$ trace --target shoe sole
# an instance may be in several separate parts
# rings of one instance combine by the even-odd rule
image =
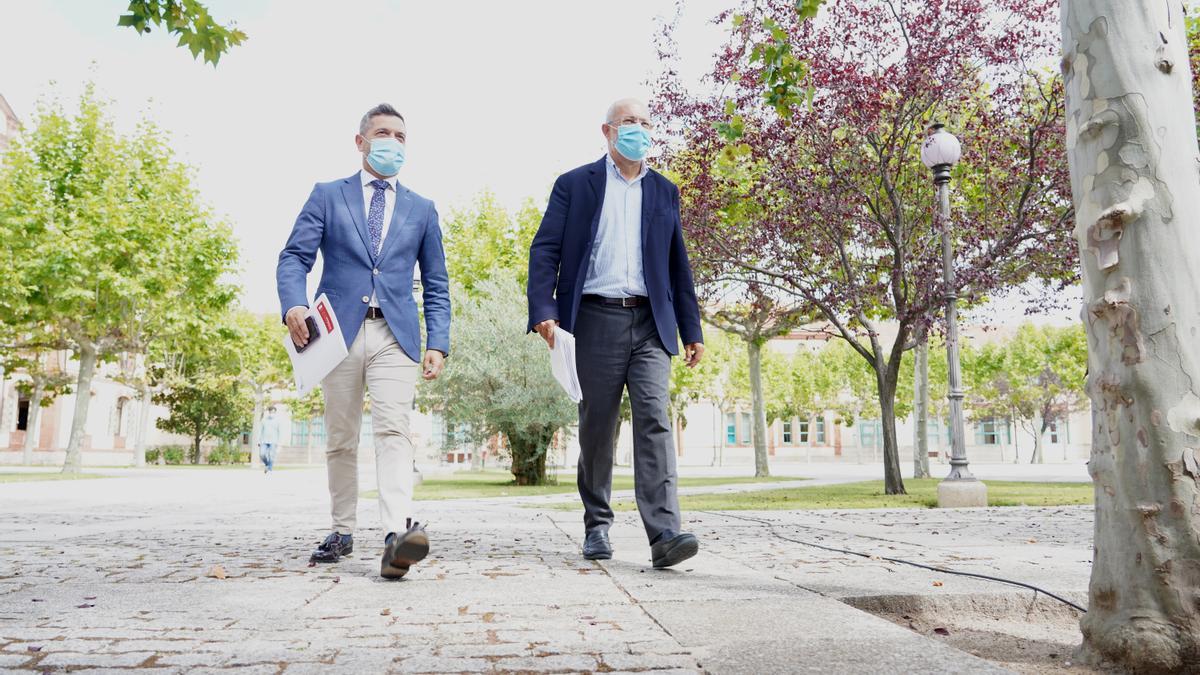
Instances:
[[[412,565],[424,559],[429,552],[429,544],[427,536],[422,532],[415,532],[405,536],[403,540],[392,549],[386,550],[381,566],[381,576],[390,579],[399,579],[405,576]]]
[[[663,557],[653,561],[653,568],[658,569],[674,566],[696,555],[699,550],[699,541],[696,539],[688,539],[672,548]]]
[[[608,560],[612,558],[612,551],[608,552],[596,553],[587,554],[589,553],[584,553],[583,556],[586,560]]]

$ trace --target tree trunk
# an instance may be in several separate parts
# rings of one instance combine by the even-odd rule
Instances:
[[[23,443],[22,464],[28,466],[32,464],[34,449],[37,445],[37,436],[39,436],[38,421],[40,420],[41,404],[44,394],[44,379],[36,376],[33,380],[34,384],[29,405],[29,410],[27,418],[25,438]]]
[[[915,352],[914,420],[915,431],[914,454],[914,478],[927,478],[931,477],[928,459],[928,411],[929,403],[928,380],[928,344],[926,340],[922,340],[917,346]]]
[[[1044,463],[1043,449],[1044,437],[1047,425],[1044,419],[1038,424],[1033,424],[1035,433],[1033,454],[1030,461],[1031,464],[1040,464]]]
[[[191,463],[194,465],[200,464],[201,447],[202,436],[198,433],[193,436],[193,445]]]
[[[62,472],[70,474],[80,473],[82,465],[81,447],[90,404],[90,385],[93,378],[97,359],[97,346],[89,341],[83,340],[80,345],[79,356],[79,369],[75,394],[75,403],[67,451]]]
[[[1200,206],[1196,174],[1197,146],[1183,3],[1137,3],[1124,0],[1063,1],[1064,69],[1067,104],[1067,143],[1080,251],[1088,343],[1088,392],[1093,406],[1093,440],[1089,468],[1095,484],[1095,542],[1088,611],[1082,620],[1082,656],[1095,664],[1107,659],[1121,669],[1142,672],[1195,672],[1200,661],[1200,466],[1200,366],[1194,344],[1200,324],[1200,299],[1197,295],[1200,247],[1195,222]]]
[[[140,391],[140,401],[138,415],[137,428],[135,432],[134,455],[134,465],[140,467],[145,465],[145,455],[149,426],[151,418],[152,392],[148,382],[143,382]]]
[[[755,477],[768,477],[770,473],[768,463],[768,452],[766,442],[766,430],[765,407],[761,376],[761,344],[753,340],[747,340],[749,373],[751,391],[753,424],[752,428],[755,462]]]
[[[505,432],[512,459],[512,471],[517,485],[542,485],[547,483],[546,469],[547,449],[554,432],[550,426],[524,430],[524,433]]]
[[[877,372],[877,382],[881,415],[881,429],[883,444],[883,454],[885,494],[907,494],[904,486],[900,468],[895,413],[896,373],[894,369],[884,369],[883,372]]]
[[[252,414],[252,423],[250,443],[251,451],[251,458],[250,465],[255,468],[261,461],[258,456],[260,449],[262,417],[263,417],[263,393],[256,390],[254,406]],[[311,440],[311,419],[307,422],[309,431],[308,436]]]

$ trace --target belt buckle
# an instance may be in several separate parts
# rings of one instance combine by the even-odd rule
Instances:
[[[621,307],[628,308],[637,306],[637,298],[633,297],[623,297],[621,300]]]

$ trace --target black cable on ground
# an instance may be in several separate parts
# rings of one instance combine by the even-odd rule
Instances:
[[[951,575],[970,577],[1022,587],[1044,595],[1069,606],[1083,613],[1088,612],[1085,608],[1065,598],[1028,583],[983,574],[961,571],[895,558],[864,553],[801,540],[785,536],[776,531],[776,525],[770,521],[747,516],[740,516],[722,512],[700,511],[707,514],[758,523],[767,526],[775,537],[787,541],[828,551],[872,559],[877,559]]]

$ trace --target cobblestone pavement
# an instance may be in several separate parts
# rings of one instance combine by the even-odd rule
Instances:
[[[780,539],[777,535],[880,553],[1037,577],[1066,574],[1067,587],[1085,578],[1091,515],[1081,509],[957,512],[912,511],[739,514],[772,520],[772,526],[719,514],[688,514],[687,527],[702,537],[702,554],[673,571],[652,571],[636,514],[621,514],[612,534],[617,556],[601,565],[579,557],[580,515],[466,501],[418,503],[420,518],[429,520],[434,552],[401,583],[377,577],[381,532],[368,528],[356,533],[354,557],[332,566],[310,567],[306,557],[327,523],[323,471],[285,471],[266,476],[254,472],[179,469],[112,479],[0,485],[0,671],[264,672],[862,672],[885,664],[895,672],[1003,672],[992,665],[840,603],[839,598],[913,590],[947,594],[995,591],[995,586],[833,553]],[[361,502],[360,524],[377,524],[374,501]]]

